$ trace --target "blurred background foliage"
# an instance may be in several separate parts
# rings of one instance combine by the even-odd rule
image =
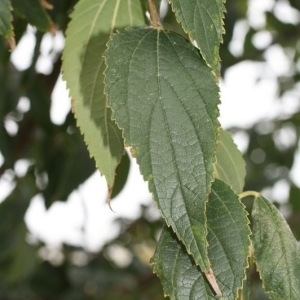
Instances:
[[[161,226],[161,221],[149,216],[149,207],[143,205],[141,215],[134,220],[116,219],[121,229],[117,237],[103,246],[98,253],[92,253],[83,248],[64,244],[60,253],[52,257],[43,241],[32,241],[24,220],[24,216],[33,197],[38,194],[43,195],[45,205],[48,209],[57,200],[66,200],[70,193],[94,173],[95,169],[94,163],[90,158],[71,112],[62,125],[55,125],[50,118],[51,95],[60,73],[62,49],[51,49],[52,66],[47,74],[39,72],[36,66],[41,53],[41,44],[45,33],[36,29],[33,54],[29,68],[19,71],[12,62],[10,52],[4,38],[0,36],[0,113],[1,117],[0,130],[0,180],[14,187],[11,192],[0,204],[0,300],[34,299],[38,300],[121,299],[164,299],[160,282],[152,272],[148,262],[154,250]],[[298,91],[296,97],[300,102],[300,5],[298,0],[270,1],[270,9],[263,14],[264,20],[261,26],[251,26],[249,8],[256,0],[243,1],[227,0],[226,6],[227,10],[225,23],[226,33],[220,52],[223,78],[229,68],[244,61],[265,62],[268,49],[276,44],[290,61],[290,71],[277,75],[277,101],[281,101],[292,92]],[[248,128],[229,128],[234,135],[241,134],[248,142],[243,154],[248,167],[245,190],[265,191],[271,201],[277,201],[273,188],[284,186],[288,196],[277,204],[285,215],[297,239],[300,240],[300,189],[291,177],[291,168],[295,169],[296,158],[299,153],[300,113],[299,106],[290,113],[281,115],[273,119],[263,120]],[[54,32],[54,25],[60,33],[64,33],[69,20],[69,15],[78,0],[48,0],[53,7],[46,15],[30,13],[22,1],[13,0],[12,4],[16,8],[13,12],[15,36],[17,46],[28,27],[28,20],[37,28]],[[253,265],[248,271],[248,284],[251,280],[250,299],[268,299],[262,290],[258,275]],[[113,197],[121,191],[126,181],[130,165],[128,156],[124,156],[119,169]],[[165,27],[183,34],[170,9],[164,19]],[[239,40],[242,46],[239,54],[231,50],[235,32],[244,27],[244,36]],[[21,160],[29,165],[24,175],[18,172],[16,166]],[[290,8],[294,16],[290,21],[283,8],[282,3]],[[255,42],[259,34],[268,41],[262,46]],[[246,199],[245,204],[251,210],[251,199]],[[294,170],[294,176],[300,176],[300,170]]]

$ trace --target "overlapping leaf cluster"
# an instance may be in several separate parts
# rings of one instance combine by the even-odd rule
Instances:
[[[170,0],[176,17],[191,40],[159,27],[145,26],[145,8],[139,0],[81,0],[75,8],[67,33],[63,70],[73,101],[73,107],[77,121],[92,156],[101,172],[106,178],[109,190],[113,187],[116,168],[120,161],[125,146],[131,147],[131,152],[140,166],[140,170],[149,187],[166,223],[152,261],[153,268],[160,278],[166,295],[173,299],[236,299],[244,278],[250,242],[247,213],[237,194],[242,192],[245,174],[244,162],[229,133],[221,130],[218,121],[219,90],[218,85],[219,63],[219,45],[222,40],[224,5],[222,0],[211,1],[201,0],[186,1],[180,0]],[[259,247],[265,250],[268,242],[254,231],[254,247],[258,266],[261,260]],[[278,288],[273,284],[279,277],[268,279],[270,265],[266,265],[266,272],[261,272],[267,290]],[[290,265],[289,274],[299,274],[299,265]],[[290,255],[294,261],[299,255],[298,243]],[[284,294],[288,286],[294,287],[297,282],[288,282],[282,288]],[[299,295],[295,288],[290,297]],[[275,256],[271,266],[279,262]],[[257,221],[254,208],[253,219]],[[280,231],[282,226],[278,220]],[[121,32],[113,34],[117,30]]]

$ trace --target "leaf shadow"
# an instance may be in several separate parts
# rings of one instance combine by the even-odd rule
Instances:
[[[81,64],[82,68],[80,72],[80,92],[83,98],[83,102],[89,111],[89,119],[93,122],[102,138],[104,146],[108,148],[112,157],[120,159],[124,151],[124,145],[121,131],[115,122],[111,117],[112,113],[111,108],[107,106],[107,98],[105,94],[104,73],[106,67],[103,55],[106,48],[106,45],[110,38],[110,34],[101,32],[96,35],[91,36],[81,55]]]

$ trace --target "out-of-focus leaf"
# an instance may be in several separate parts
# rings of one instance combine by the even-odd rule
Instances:
[[[27,232],[24,222],[24,216],[31,199],[37,191],[32,177],[27,177],[18,179],[18,185],[12,192],[0,205],[0,271],[1,281],[8,283],[16,283],[30,275],[36,266],[36,255],[35,250],[28,245],[25,240]]]
[[[194,263],[192,258],[187,254],[183,246],[177,239],[170,229],[165,228],[161,236],[154,256],[152,259],[152,264],[154,271],[161,279],[164,289],[166,295],[169,295],[171,300],[204,300],[221,299],[236,300],[238,289],[242,286],[242,282],[245,276],[245,269],[247,265],[247,258],[250,241],[249,237],[250,231],[248,225],[247,213],[237,196],[227,184],[216,179],[212,186],[212,190],[207,204],[208,248],[208,253],[216,279],[222,293],[223,297],[216,297],[204,275]]]
[[[127,1],[113,0],[101,0],[96,2],[92,0],[82,0],[76,6],[67,30],[66,37],[66,43],[63,56],[63,65],[64,77],[70,90],[70,94],[73,100],[73,109],[79,126],[89,150],[91,156],[95,158],[96,164],[100,171],[105,177],[109,188],[113,187],[115,175],[115,170],[120,161],[124,151],[123,141],[120,130],[111,118],[111,111],[107,106],[106,96],[104,95],[103,74],[105,66],[102,55],[105,49],[110,36],[115,30],[124,28],[130,26],[141,25],[145,23],[145,19],[142,5],[140,0],[131,0]]]
[[[53,202],[59,200],[66,200],[70,193],[91,176],[95,170],[95,166],[94,161],[90,158],[87,149],[80,134],[77,129],[72,135],[60,133],[55,134],[51,140],[52,145],[50,146],[44,145],[49,149],[44,149],[45,163],[43,170],[47,172],[49,183],[43,193],[45,200],[46,207],[50,207]]]
[[[105,53],[107,66],[106,75],[106,91],[108,95],[108,101],[113,111],[113,116],[118,124],[124,131],[125,144],[131,146],[145,180],[149,181],[149,187],[168,225],[172,227],[204,272],[208,272],[210,267],[209,260],[207,256],[205,207],[213,178],[214,152],[216,148],[219,124],[217,120],[219,99],[218,90],[214,77],[196,48],[178,34],[150,28],[132,28],[113,36]]]
[[[9,0],[1,0],[0,5],[0,35],[2,35],[7,39],[11,38],[13,35],[12,17],[11,10],[11,5]]]
[[[262,196],[257,196],[254,201],[252,212],[253,228],[253,235],[254,257],[259,270],[262,281],[265,289],[269,294],[271,299],[300,299],[300,244],[297,242],[284,218],[274,205]]]
[[[19,179],[19,185],[12,192],[4,201],[0,203],[0,257],[4,253],[11,250],[13,245],[16,241],[16,237],[18,234],[18,229],[23,222],[24,215],[29,205],[31,199],[37,191],[34,182],[30,180],[24,179]]]
[[[290,188],[290,200],[289,202],[292,207],[294,213],[300,213],[300,191],[299,187],[295,186],[296,185],[291,185]]]
[[[217,161],[215,162],[216,177],[224,181],[233,188],[234,191],[239,194],[243,191],[246,173],[245,166],[245,161],[244,161],[241,153],[238,149],[232,138],[231,133],[222,129],[220,132],[220,142],[219,142],[216,154]]]
[[[207,64],[211,67],[217,77],[219,74],[219,47],[222,40],[222,34],[224,33],[223,22],[225,8],[223,0],[217,0],[213,1],[209,0],[192,0],[188,1],[184,0],[170,0],[172,8],[175,12],[177,19],[182,25],[184,29],[189,35],[191,39],[196,41],[201,53]]]
[[[26,226],[23,221],[21,226],[16,228],[17,230],[16,242],[11,249],[11,254],[12,256],[11,263],[8,269],[6,269],[5,275],[1,277],[6,283],[11,284],[15,284],[23,280],[27,280],[29,276],[31,276],[33,272],[37,266],[38,260],[36,249],[30,245],[26,242],[27,230]]]
[[[292,6],[300,11],[300,2],[297,0],[289,0],[289,2],[291,5]]]
[[[34,275],[30,279],[30,286],[34,292],[35,292],[43,299],[59,299],[60,295],[64,294],[64,293],[70,286],[69,280],[68,278],[66,264],[58,266],[54,266],[48,262],[44,260],[39,266],[37,270]]]
[[[29,0],[25,1],[21,0],[11,0],[12,5],[14,9],[15,10],[28,21],[31,25],[36,26],[39,30],[44,31],[48,31],[52,29],[53,25],[52,21],[48,14],[46,10],[42,5],[40,0]]]

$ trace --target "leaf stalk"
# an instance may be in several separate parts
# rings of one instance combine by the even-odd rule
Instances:
[[[161,27],[161,23],[159,17],[154,0],[148,0],[148,5],[150,16],[151,22],[153,27]]]

